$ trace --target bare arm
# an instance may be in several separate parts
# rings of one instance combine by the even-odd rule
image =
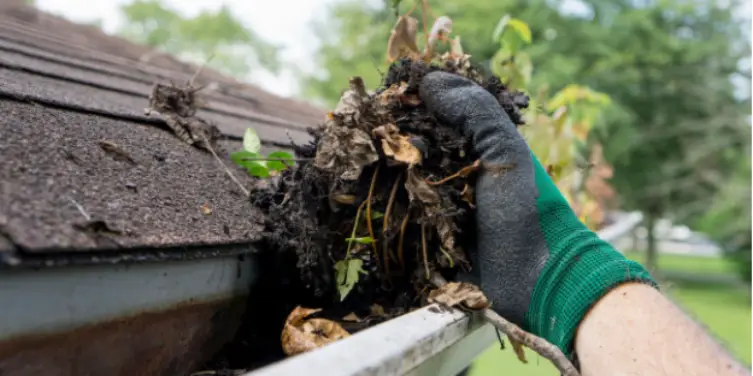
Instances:
[[[648,285],[628,283],[614,289],[598,302],[580,324],[575,340],[575,346],[579,359],[583,376],[600,375],[621,375],[664,376],[668,375],[697,376],[715,375],[724,376],[750,375],[751,373],[736,361],[697,324],[658,291]]]

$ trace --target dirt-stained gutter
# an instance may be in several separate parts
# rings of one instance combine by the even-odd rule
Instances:
[[[459,312],[443,313],[434,306],[429,306],[365,330],[346,339],[246,374],[244,376],[320,375],[335,376],[407,375],[418,376],[454,376],[467,367],[484,351],[498,339],[491,325],[471,320],[469,316]],[[642,217],[638,212],[621,216],[615,223],[599,231],[600,238],[611,242],[629,233],[641,222]]]

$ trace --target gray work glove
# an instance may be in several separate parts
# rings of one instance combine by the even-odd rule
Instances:
[[[544,338],[561,348],[567,355],[571,354],[573,337],[579,323],[591,305],[610,289],[623,282],[639,280],[655,285],[647,271],[640,265],[627,259],[582,224],[530,149],[496,98],[482,87],[464,77],[444,72],[431,72],[423,79],[419,88],[421,97],[430,112],[442,123],[460,128],[470,140],[483,165],[476,184],[477,250],[469,250],[475,279],[490,300],[495,311],[524,329]],[[513,166],[507,170],[499,167]]]

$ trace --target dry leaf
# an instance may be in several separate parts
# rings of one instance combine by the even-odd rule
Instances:
[[[387,315],[386,314],[384,308],[380,305],[375,303],[370,306],[370,314],[373,316],[383,317]]]
[[[354,313],[352,312],[342,318],[343,321],[354,322],[359,322],[362,320]]]
[[[410,201],[414,201],[417,200],[425,205],[436,205],[440,203],[440,196],[436,189],[429,185],[419,174],[415,169],[409,168],[407,172],[405,187],[408,192]]]
[[[317,168],[340,175],[343,180],[357,180],[360,176],[363,167],[371,164],[379,158],[371,138],[367,132],[358,127],[360,120],[361,109],[368,97],[362,79],[354,76],[350,81],[350,89],[343,94],[334,112],[327,115],[324,126],[322,138],[318,141],[317,152],[314,163]]]
[[[212,214],[212,210],[206,203],[201,206],[201,210],[204,215],[210,215]]]
[[[353,205],[355,202],[356,198],[354,195],[344,194],[335,194],[331,196],[332,200],[338,203],[346,205]]]
[[[513,349],[517,357],[522,363],[526,364],[528,363],[525,354],[523,345],[519,342],[507,336],[507,338]]]
[[[404,57],[413,57],[418,54],[419,50],[416,43],[416,38],[418,22],[416,18],[408,16],[400,16],[392,30],[388,43],[387,52],[387,58],[390,63]]]
[[[392,123],[380,126],[374,129],[373,132],[376,136],[381,137],[381,142],[382,148],[386,156],[391,157],[395,160],[412,166],[421,163],[422,157],[421,153],[410,141],[409,137],[399,133],[399,129]]]
[[[489,307],[490,303],[479,287],[469,283],[463,282],[450,282],[437,289],[431,291],[428,298],[429,303],[436,303],[446,307],[453,307],[462,308],[468,310],[481,310]]]
[[[473,188],[469,187],[471,186],[467,184],[465,184],[464,188],[461,193],[461,199],[466,202],[468,203],[471,208],[475,208],[474,201],[474,195]]]
[[[291,312],[286,320],[281,337],[282,345],[284,352],[288,355],[294,355],[315,349],[336,341],[351,336],[340,325],[332,321],[326,319],[318,318],[306,319],[311,315],[322,310],[320,309],[311,309],[298,306]]]
[[[464,56],[463,50],[460,39],[460,36],[456,36],[456,37],[452,39],[450,52],[453,57],[460,57]]]

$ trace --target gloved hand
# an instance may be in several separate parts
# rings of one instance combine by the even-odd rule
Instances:
[[[431,72],[423,79],[419,88],[421,97],[438,121],[461,128],[465,135],[471,138],[473,146],[485,167],[479,172],[476,188],[477,249],[469,251],[477,283],[492,302],[492,309],[533,334],[543,337],[571,356],[575,331],[589,308],[614,286],[627,281],[640,281],[656,286],[648,272],[638,263],[630,261],[582,224],[543,168],[496,99],[485,89],[464,77],[444,72]],[[512,169],[500,172],[497,167],[512,164]]]

